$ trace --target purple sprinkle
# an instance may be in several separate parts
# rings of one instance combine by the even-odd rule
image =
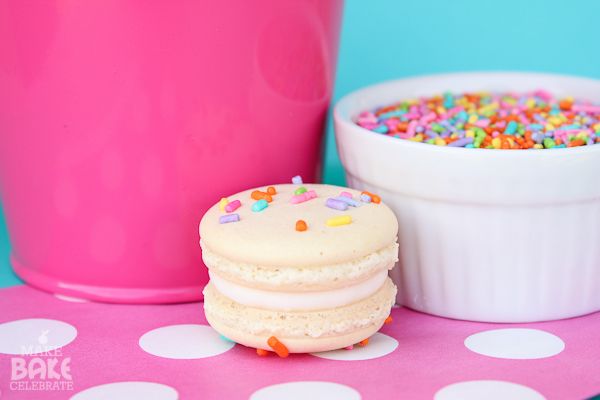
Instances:
[[[443,139],[448,137],[452,134],[449,131],[445,130],[440,133],[440,137]]]
[[[360,207],[362,205],[358,201],[352,198],[341,196],[337,196],[339,197],[335,197],[335,201],[336,200],[342,201],[348,204],[348,206],[356,207]]]
[[[326,201],[326,206],[330,208],[338,210],[343,211],[348,209],[348,205],[345,201],[337,200],[333,198],[328,198]]]
[[[591,139],[588,139],[587,143],[585,144],[589,145],[593,145],[594,143],[595,142]]]
[[[467,145],[467,144],[471,144],[474,142],[474,138],[472,137],[464,137],[466,138],[459,139],[455,141],[451,142],[447,144],[447,147],[463,147]]]
[[[371,197],[369,195],[365,194],[361,194],[360,199],[362,202],[369,203],[371,202]]]
[[[238,222],[240,219],[239,214],[230,214],[228,215],[224,215],[219,218],[219,223],[222,224],[233,222]]]
[[[456,136],[460,139],[463,139],[465,136],[466,132],[464,130],[460,130],[459,132],[458,130],[458,135]]]
[[[426,130],[425,133],[427,135],[431,138],[435,138],[440,136],[439,135],[436,131],[430,130]]]
[[[418,126],[415,128],[415,130],[417,133],[422,133],[424,131],[424,127],[420,125],[416,125]]]
[[[531,140],[538,144],[542,143],[542,142],[545,137],[546,136],[542,134],[537,132],[535,132],[531,134]]]
[[[303,183],[302,179],[300,175],[299,175],[292,177],[292,183],[295,184],[303,184]]]

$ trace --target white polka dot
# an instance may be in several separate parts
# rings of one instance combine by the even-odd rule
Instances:
[[[434,400],[479,400],[483,399],[490,400],[545,400],[545,397],[538,392],[528,387],[510,382],[486,380],[480,381],[471,381],[456,383],[445,387],[438,391],[434,396]]]
[[[346,361],[367,360],[382,357],[394,351],[399,345],[397,340],[384,334],[377,332],[369,338],[369,343],[365,346],[359,344],[355,344],[352,350],[343,349],[309,354],[321,358],[336,360]]]
[[[72,302],[89,302],[89,300],[85,299],[68,296],[59,294],[54,294],[55,297],[62,300]]]
[[[139,344],[142,349],[150,354],[161,357],[175,359],[197,359],[210,357],[224,353],[231,349],[236,344],[222,339],[218,333],[210,326],[202,325],[188,324],[186,325],[173,325],[155,329],[143,335],[139,340]]]
[[[78,334],[76,328],[69,324],[59,321],[47,319],[24,319],[0,324],[0,353],[15,355],[20,355],[33,352],[38,353],[62,347],[72,342]]]
[[[74,400],[104,400],[108,399],[115,400],[178,400],[178,392],[172,387],[157,383],[147,382],[117,382],[91,387],[76,394],[69,399]]]
[[[486,331],[469,336],[464,343],[467,348],[476,353],[483,355],[497,358],[512,359],[536,359],[554,356],[564,350],[565,344],[561,339],[554,335],[540,330],[519,328],[511,328],[507,329],[502,329]]]
[[[332,399],[349,400],[360,400],[361,396],[359,392],[352,388],[338,383],[311,381],[304,381],[300,382],[293,382],[274,385],[266,387],[255,392],[250,396],[250,400],[278,400],[282,399],[291,400],[303,400],[307,399],[316,400],[328,400]]]

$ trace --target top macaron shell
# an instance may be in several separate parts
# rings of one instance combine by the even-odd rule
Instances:
[[[204,244],[213,252],[231,261],[267,267],[306,267],[339,263],[355,259],[377,251],[395,241],[398,230],[398,222],[392,211],[383,203],[361,203],[361,207],[349,207],[344,211],[332,209],[325,205],[326,199],[337,197],[344,191],[351,193],[354,199],[359,199],[361,191],[336,186],[317,184],[282,184],[273,186],[277,191],[268,207],[261,211],[252,211],[252,205],[257,201],[251,198],[251,194],[254,190],[267,191],[267,187],[247,190],[227,197],[229,201],[240,200],[243,205],[233,212],[239,214],[240,218],[238,222],[219,224],[219,217],[228,214],[220,209],[218,203],[209,209],[200,223],[200,236]],[[299,204],[288,203],[299,187],[304,187],[309,191],[314,189],[318,197]],[[353,221],[348,225],[328,226],[326,220],[348,214]],[[304,220],[309,228],[305,231],[297,231],[295,227],[298,220]]]

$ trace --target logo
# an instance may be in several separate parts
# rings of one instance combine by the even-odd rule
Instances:
[[[50,331],[42,329],[41,334],[38,338],[39,346],[21,346],[21,357],[15,357],[11,358],[11,376],[10,389],[16,391],[73,390],[73,384],[70,369],[71,357],[65,357],[62,353],[62,347],[50,346],[46,346],[49,340],[48,336]]]

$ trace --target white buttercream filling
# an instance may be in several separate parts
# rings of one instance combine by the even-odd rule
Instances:
[[[250,307],[277,311],[292,312],[326,310],[349,305],[371,296],[381,288],[388,275],[387,269],[383,269],[372,277],[362,282],[344,288],[326,291],[306,292],[281,292],[256,289],[230,282],[209,270],[209,275],[212,283],[221,294],[239,304]]]

